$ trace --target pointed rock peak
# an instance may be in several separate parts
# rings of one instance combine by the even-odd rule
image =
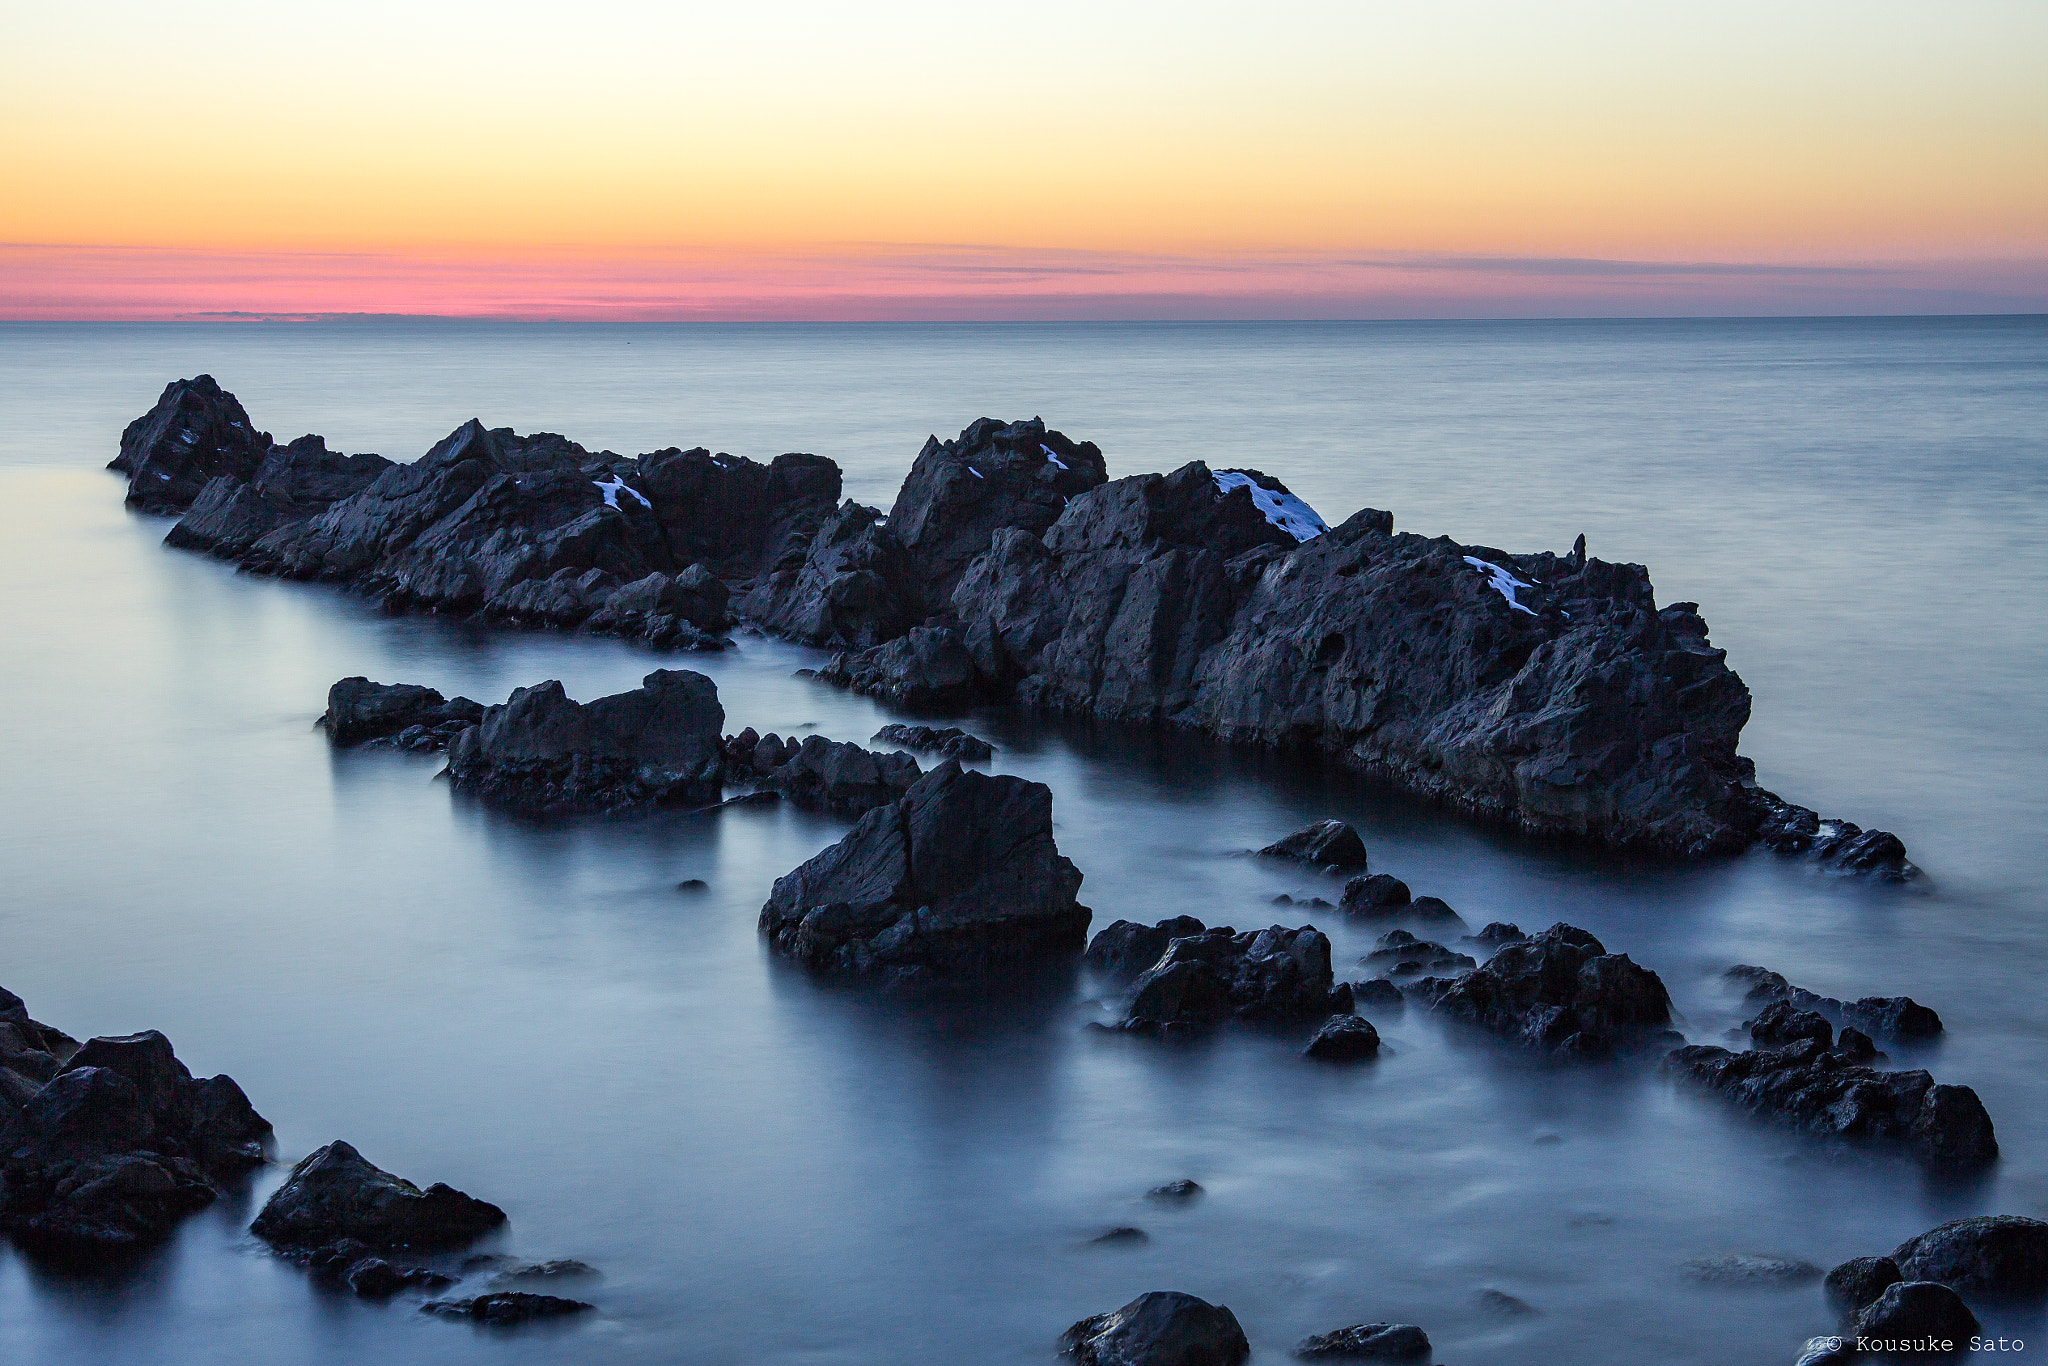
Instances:
[[[477,418],[472,418],[452,432],[428,451],[418,463],[427,467],[440,467],[475,458],[495,459],[496,452],[490,433]]]

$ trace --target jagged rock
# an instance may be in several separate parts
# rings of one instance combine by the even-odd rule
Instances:
[[[1128,1032],[1173,1035],[1191,1033],[1231,1016],[1259,1019],[1299,1019],[1327,1012],[1333,983],[1328,939],[1310,925],[1291,930],[1276,925],[1262,931],[1239,933],[1226,926],[1172,939],[1162,957],[1135,980],[1132,998],[1117,1028]]]
[[[1338,1061],[1352,1061],[1376,1057],[1380,1046],[1379,1034],[1370,1022],[1356,1015],[1341,1014],[1332,1016],[1320,1026],[1304,1050],[1304,1055],[1317,1060]]]
[[[270,1197],[251,1226],[252,1233],[282,1250],[310,1251],[346,1238],[372,1248],[462,1246],[505,1223],[502,1209],[438,1182],[423,1191],[404,1179],[373,1166],[348,1143],[335,1140],[297,1163],[285,1183]]]
[[[1376,941],[1375,948],[1360,961],[1387,977],[1423,974],[1434,976],[1470,971],[1478,966],[1475,959],[1434,942],[1422,940],[1408,931],[1398,929],[1389,932]]]
[[[465,730],[449,749],[448,775],[456,787],[517,808],[548,811],[611,810],[654,804],[701,804],[718,799],[722,761],[721,729],[724,715],[712,680],[692,671],[658,670],[647,675],[639,689],[580,704],[568,698],[556,680],[513,691],[507,703],[488,708],[480,725]]]
[[[1347,823],[1333,819],[1319,822],[1292,833],[1258,851],[1261,856],[1289,859],[1340,870],[1363,869],[1368,865],[1367,851],[1355,829]]]
[[[1155,1201],[1170,1203],[1182,1203],[1195,1199],[1204,1193],[1204,1188],[1190,1179],[1181,1179],[1149,1189],[1146,1197]]]
[[[1250,1356],[1250,1345],[1231,1310],[1181,1292],[1153,1291],[1139,1296],[1113,1313],[1093,1315],[1074,1324],[1060,1338],[1059,1353],[1083,1366],[1238,1366]]]
[[[1774,971],[1753,965],[1738,964],[1728,969],[1723,977],[1745,988],[1745,1001],[1766,1001],[1789,998],[1793,989],[1787,979]]]
[[[930,436],[913,464],[890,511],[889,526],[902,544],[928,610],[943,611],[970,562],[986,551],[996,530],[1013,527],[1036,535],[1052,525],[1073,498],[1103,484],[1107,477],[1101,452],[1092,442],[1075,443],[1037,419],[1003,424],[985,417],[967,426],[956,440],[942,442]]]
[[[1082,949],[1091,912],[1074,900],[1083,875],[1058,852],[1051,830],[1052,795],[1046,786],[1015,777],[967,771],[950,759],[915,782],[902,798],[867,812],[840,842],[776,881],[759,921],[776,950],[818,970],[899,977],[984,971],[1018,961]]]
[[[357,676],[339,680],[329,688],[327,708],[318,721],[336,748],[349,748],[386,740],[407,749],[444,749],[461,731],[482,721],[485,708],[467,698],[445,699],[437,690],[413,684],[385,685]]]
[[[1785,1047],[1734,1053],[1716,1046],[1691,1045],[1671,1051],[1667,1065],[1727,1096],[1742,1109],[1807,1132],[1833,1138],[1895,1142],[1909,1146],[1926,1166],[1940,1170],[1979,1169],[1997,1157],[1997,1146],[1990,1119],[1970,1087],[1936,1085],[1926,1071],[1881,1072],[1826,1050],[1817,1039],[1805,1038]]]
[[[1921,1359],[1967,1356],[1970,1342],[1982,1331],[1978,1320],[1953,1289],[1934,1282],[1908,1281],[1891,1285],[1857,1316],[1855,1325],[1859,1353],[1879,1355],[1890,1351]]]
[[[1822,1278],[1822,1268],[1801,1259],[1755,1254],[1724,1254],[1692,1259],[1683,1264],[1683,1269],[1692,1279],[1710,1284],[1740,1286],[1781,1286],[1803,1283]]]
[[[1824,1278],[1824,1290],[1831,1304],[1846,1318],[1852,1319],[1882,1294],[1886,1288],[1905,1279],[1891,1257],[1856,1257],[1831,1269]]]
[[[1392,982],[1384,978],[1376,978],[1364,981],[1348,983],[1352,1006],[1357,1009],[1401,1010],[1405,1008],[1405,998],[1400,988]]]
[[[1480,945],[1491,951],[1511,943],[1525,942],[1529,937],[1516,925],[1504,922],[1490,922],[1475,934],[1466,937],[1466,941]]]
[[[1350,879],[1346,884],[1338,906],[1347,914],[1379,918],[1401,912],[1411,904],[1411,894],[1406,882],[1385,873]]]
[[[399,1267],[377,1256],[366,1256],[349,1267],[343,1278],[350,1289],[360,1297],[374,1299],[388,1299],[409,1288],[431,1289],[451,1284],[452,1278],[428,1268],[415,1266]]]
[[[494,1325],[511,1325],[543,1318],[561,1317],[589,1311],[595,1308],[594,1304],[555,1296],[512,1291],[501,1291],[465,1299],[430,1301],[420,1306],[421,1311],[441,1317],[467,1319]]]
[[[2048,1297],[2048,1223],[2022,1216],[1994,1215],[1952,1220],[1904,1242],[1891,1255],[1906,1280],[1940,1282],[1963,1294],[1992,1300],[2035,1301]]]
[[[1727,970],[1723,977],[1745,989],[1745,1001],[1784,1002],[1794,1010],[1816,1012],[1830,1019],[1854,1025],[1877,1037],[1897,1041],[1911,1041],[1933,1037],[1944,1031],[1939,1014],[1908,997],[1865,997],[1849,1003],[1794,987],[1782,974],[1754,965],[1737,965]]]
[[[230,1077],[194,1079],[160,1032],[97,1038],[75,1046],[60,1032],[28,1019],[18,997],[0,991],[0,1047],[5,1056],[0,1088],[0,1225],[19,1238],[93,1256],[123,1251],[166,1237],[184,1215],[210,1204],[221,1192],[221,1182],[263,1162],[270,1128]]]
[[[1192,916],[1179,916],[1158,922],[1150,927],[1131,921],[1117,920],[1098,933],[1090,943],[1084,955],[1084,963],[1089,967],[1116,977],[1134,977],[1157,962],[1173,939],[1202,933],[1205,927],[1202,922]]]
[[[1892,833],[1874,830],[1866,831],[1851,822],[1821,819],[1814,811],[1787,802],[1774,793],[1752,786],[1748,792],[1757,817],[1757,840],[1781,855],[1809,855],[1825,872],[1869,876],[1882,881],[1905,883],[1919,877],[1921,871],[1908,861],[1904,844]]]
[[[1120,1226],[1106,1231],[1090,1239],[1089,1244],[1103,1246],[1129,1246],[1147,1244],[1150,1240],[1149,1235],[1142,1229],[1132,1226]]]
[[[742,601],[743,614],[774,632],[807,644],[864,650],[902,636],[922,619],[913,571],[903,548],[875,509],[848,501],[824,520],[799,561],[785,562],[757,579]]]
[[[328,450],[322,437],[308,434],[284,446],[272,446],[250,476],[223,472],[207,482],[183,517],[165,536],[165,544],[236,560],[251,551],[262,538],[283,525],[302,521],[361,491],[393,464],[375,453],[348,455]]]
[[[1593,935],[1562,922],[1525,941],[1505,946],[1483,965],[1448,984],[1429,978],[1416,987],[1437,1010],[1527,1046],[1567,1055],[1596,1056],[1639,1042],[1670,1021],[1670,999],[1658,975],[1633,963],[1626,955],[1610,955]]]
[[[939,728],[891,722],[876,732],[872,739],[920,752],[935,754],[942,758],[956,758],[964,763],[990,760],[995,752],[992,745],[955,727]]]
[[[1520,1298],[1494,1288],[1486,1288],[1476,1293],[1474,1300],[1479,1309],[1493,1317],[1503,1319],[1515,1319],[1539,1316],[1541,1311]]]
[[[1753,1043],[1758,1048],[1780,1047],[1804,1039],[1812,1039],[1825,1051],[1833,1046],[1833,1029],[1828,1020],[1818,1012],[1795,1009],[1789,1002],[1779,1001],[1768,1007],[1747,1026]]]
[[[703,564],[694,564],[675,577],[657,571],[608,593],[583,620],[584,629],[596,634],[643,638],[658,644],[678,643],[691,648],[731,626],[728,588]]]
[[[1834,1041],[1834,1051],[1847,1061],[1861,1063],[1883,1056],[1876,1050],[1873,1039],[1853,1027],[1844,1027]]]
[[[1328,1333],[1305,1338],[1294,1348],[1294,1356],[1308,1360],[1418,1360],[1431,1354],[1431,1344],[1423,1330],[1415,1326],[1379,1322],[1353,1325]]]
[[[181,511],[190,506],[209,482],[220,475],[247,482],[256,472],[273,445],[269,434],[254,429],[240,403],[209,375],[170,382],[149,412],[131,422],[122,434],[119,453],[107,468],[129,475],[128,504],[149,512]]]
[[[927,626],[915,628],[901,637],[857,654],[841,653],[816,673],[817,680],[873,696],[895,706],[916,710],[962,707],[982,698],[986,688],[956,626]]]
[[[837,506],[841,492],[841,472],[833,461],[812,454],[790,453],[776,457],[770,465],[699,448],[684,450],[669,448],[639,457],[640,488],[653,503],[676,564],[704,563],[726,577],[743,579],[792,559],[800,563],[812,535]]]
[[[903,797],[922,775],[916,760],[902,753],[869,751],[849,742],[836,742],[816,735],[786,745],[772,734],[748,745],[739,736],[725,745],[727,778],[756,781],[798,804],[854,817]]]

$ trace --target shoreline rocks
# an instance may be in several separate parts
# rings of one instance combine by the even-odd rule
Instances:
[[[1250,1344],[1237,1320],[1227,1307],[1211,1304],[1183,1291],[1152,1291],[1137,1297],[1114,1312],[1087,1317],[1072,1325],[1059,1340],[1059,1355],[1083,1366],[1238,1366],[1250,1357]]]
[[[1357,1324],[1303,1339],[1294,1349],[1293,1355],[1302,1360],[1361,1360],[1416,1361],[1428,1357],[1433,1347],[1423,1329],[1412,1325],[1375,1322]]]
[[[776,881],[758,924],[776,951],[818,971],[898,980],[982,974],[1008,964],[1080,952],[1091,913],[1075,900],[1083,876],[1058,850],[1052,834],[1050,789],[1020,778],[964,770],[950,759],[917,780],[902,797],[868,811],[839,842]]]
[[[990,760],[995,752],[992,745],[956,727],[934,728],[929,726],[891,723],[878,730],[871,739],[919,752],[933,754],[941,758],[956,758],[964,763]]]
[[[759,737],[750,728],[722,742],[726,781],[751,781],[797,804],[853,817],[903,797],[923,774],[917,761],[904,753],[869,751],[849,742],[835,742],[819,735],[785,741],[775,734]]]
[[[482,723],[486,708],[467,698],[447,699],[431,688],[410,684],[379,684],[357,675],[337,681],[329,690],[326,710],[317,721],[335,748],[386,747],[422,752],[446,749],[467,727]]]
[[[1817,1013],[1832,1022],[1858,1027],[1874,1037],[1897,1042],[1913,1042],[1937,1037],[1945,1030],[1939,1014],[1909,997],[1865,997],[1849,1003],[1793,987],[1781,974],[1757,966],[1739,964],[1727,970],[1723,977],[1746,989],[1745,1000],[1754,1003],[1784,1003],[1797,1011]]]
[[[1368,865],[1367,851],[1355,828],[1345,822],[1332,819],[1314,823],[1256,851],[1262,857],[1292,860],[1335,871],[1364,870]]]
[[[423,1190],[404,1179],[374,1166],[349,1144],[336,1139],[298,1162],[283,1185],[273,1193],[251,1225],[251,1233],[280,1250],[310,1256],[321,1249],[351,1242],[372,1250],[460,1248],[501,1227],[507,1219],[502,1209],[439,1182]]]
[[[1122,1032],[1184,1038],[1230,1018],[1292,1022],[1330,1013],[1334,1004],[1329,940],[1311,925],[1290,929],[1276,924],[1262,931],[1240,933],[1225,925],[1171,938],[1159,958],[1135,978],[1128,1006],[1114,1029]]]
[[[1669,1040],[1670,998],[1659,977],[1622,954],[1609,954],[1599,940],[1585,931],[1561,922],[1531,938],[1505,944],[1486,962],[1457,979],[1423,978],[1408,990],[1442,1014],[1467,1022],[1525,1047],[1565,1056],[1600,1057]]]

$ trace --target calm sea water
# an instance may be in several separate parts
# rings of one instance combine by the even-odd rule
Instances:
[[[1373,1318],[1420,1323],[1457,1366],[1781,1363],[1830,1322],[1817,1288],[1731,1291],[1686,1279],[1688,1257],[1759,1251],[1833,1264],[1963,1213],[2048,1211],[2048,319],[1971,320],[1156,326],[0,326],[0,868],[0,982],[74,1035],[162,1028],[195,1070],[232,1073],[275,1125],[286,1162],[335,1137],[407,1177],[452,1182],[509,1210],[506,1251],[599,1264],[598,1315],[566,1327],[494,1335],[321,1291],[245,1237],[277,1168],[123,1275],[73,1280],[0,1250],[0,1359],[26,1363],[1047,1363],[1066,1324],[1157,1287],[1228,1303],[1268,1362],[1306,1333]],[[1363,504],[1394,509],[1397,527],[1522,550],[1570,546],[1651,565],[1662,600],[1695,600],[1757,698],[1745,745],[1765,782],[1806,805],[1899,832],[1932,881],[1912,892],[1842,883],[1762,854],[1695,869],[1628,864],[1508,839],[1316,770],[1136,732],[1095,733],[990,711],[966,719],[1002,747],[994,767],[1044,781],[1098,923],[1188,913],[1241,928],[1303,917],[1268,900],[1333,888],[1236,854],[1314,817],[1358,822],[1376,863],[1482,922],[1579,923],[1664,975],[1694,1040],[1718,1040],[1739,1016],[1717,973],[1755,961],[1825,994],[1910,993],[1943,1013],[1946,1041],[1900,1059],[1981,1091],[2006,1154],[1988,1181],[1939,1189],[1903,1160],[1833,1158],[1636,1067],[1550,1067],[1401,1016],[1379,1018],[1389,1055],[1357,1070],[1306,1066],[1291,1036],[1239,1031],[1180,1049],[1086,1032],[1102,1010],[1085,978],[968,1011],[827,987],[768,960],[753,927],[769,884],[844,828],[790,809],[537,827],[452,799],[430,759],[330,753],[311,723],[337,676],[419,681],[488,701],[546,677],[584,698],[630,686],[657,661],[625,645],[385,617],[330,589],[255,580],[159,545],[166,523],[127,514],[105,460],[167,379],[210,371],[272,432],[410,459],[470,415],[626,452],[696,443],[757,457],[808,449],[840,461],[852,496],[886,504],[926,433],[1032,413],[1103,448],[1113,477],[1201,459],[1276,473],[1334,522]],[[750,636],[731,654],[687,661],[717,678],[730,726],[865,739],[890,713],[790,676],[816,654]],[[1148,1206],[1147,1187],[1188,1175],[1209,1193],[1185,1210]],[[1492,1287],[1542,1311],[1502,1323],[1474,1302]],[[1138,1249],[1085,1246],[1122,1223],[1152,1234]],[[1323,915],[1344,964],[1371,936]]]

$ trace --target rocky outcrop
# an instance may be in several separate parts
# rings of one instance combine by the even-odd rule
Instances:
[[[1748,793],[1758,819],[1757,840],[1783,856],[1806,856],[1828,873],[1866,876],[1899,884],[1919,878],[1920,870],[1908,860],[1903,842],[1890,832],[1864,829],[1849,821],[1822,818],[1812,810],[1785,801],[1776,794],[1752,785]]]
[[[825,518],[800,558],[793,556],[755,580],[741,601],[742,613],[768,630],[806,644],[864,649],[897,639],[922,620],[908,559],[877,510],[849,501]]]
[[[641,688],[580,704],[568,698],[558,681],[515,690],[506,703],[488,708],[481,723],[462,732],[450,748],[447,773],[457,788],[515,808],[544,812],[611,811],[654,805],[695,805],[718,801],[723,758],[721,732],[724,714],[712,679],[692,671],[658,670],[645,676]]]
[[[923,626],[887,643],[857,654],[841,653],[816,673],[819,681],[851,689],[909,710],[956,709],[979,701],[988,691],[956,626]]]
[[[898,979],[982,973],[1030,959],[1079,952],[1091,913],[1075,901],[1083,876],[1057,849],[1052,832],[1050,789],[1021,778],[967,771],[950,759],[913,783],[902,798],[867,812],[840,841],[777,881],[760,915],[760,928],[777,951],[815,970]]]
[[[1728,980],[1745,989],[1745,1000],[1752,1003],[1783,1003],[1795,1011],[1817,1013],[1833,1023],[1854,1026],[1879,1039],[1900,1042],[1922,1041],[1940,1035],[1944,1028],[1938,1013],[1908,997],[1864,997],[1852,1002],[1826,997],[1792,986],[1781,974],[1755,965],[1736,965],[1723,974]]]
[[[879,729],[871,739],[915,751],[959,760],[964,763],[986,761],[992,758],[995,746],[955,727],[938,728],[922,725],[892,723]]]
[[[1377,1322],[1353,1325],[1330,1332],[1305,1338],[1294,1349],[1294,1356],[1306,1360],[1362,1360],[1415,1361],[1427,1358],[1432,1350],[1430,1341],[1422,1329],[1413,1325]]]
[[[1059,1354],[1083,1366],[1238,1366],[1250,1357],[1250,1344],[1232,1311],[1182,1292],[1158,1291],[1145,1293],[1112,1313],[1093,1315],[1074,1324],[1060,1337]]]
[[[1297,1020],[1327,1014],[1333,1006],[1329,939],[1310,925],[1290,930],[1277,924],[1262,931],[1238,933],[1226,925],[1171,939],[1159,959],[1136,978],[1129,1004],[1116,1028],[1126,1032],[1174,1037],[1198,1032],[1227,1018]]]
[[[1152,927],[1120,919],[1100,931],[1089,944],[1083,962],[1090,968],[1117,979],[1133,978],[1157,962],[1173,939],[1202,933],[1206,926],[1199,919],[1185,915],[1159,921]]]
[[[1582,929],[1560,923],[1529,939],[1505,945],[1484,964],[1454,981],[1427,977],[1409,989],[1441,1013],[1470,1023],[1524,1046],[1567,1056],[1595,1057],[1666,1040],[1671,1001],[1659,977],[1622,954],[1609,954],[1599,940]]]
[[[92,1039],[82,1045],[28,1017],[18,997],[0,990],[0,1226],[22,1241],[90,1259],[139,1247],[167,1237],[182,1217],[215,1201],[228,1181],[263,1163],[271,1129],[230,1077],[195,1079],[160,1032]]]
[[[336,749],[381,745],[419,752],[445,749],[464,730],[483,721],[485,708],[467,698],[446,699],[434,689],[412,684],[382,684],[357,676],[336,681],[329,690],[326,710],[317,721]]]
[[[250,552],[261,539],[283,526],[305,520],[364,489],[393,463],[375,454],[348,455],[328,450],[322,437],[310,434],[283,446],[271,446],[251,475],[223,472],[207,482],[181,519],[166,536],[166,544],[235,560]]]
[[[1368,864],[1367,851],[1355,828],[1345,822],[1332,819],[1314,823],[1256,851],[1263,857],[1286,859],[1338,871],[1364,870]]]
[[[1965,1295],[1992,1301],[2039,1302],[2048,1298],[2048,1223],[2022,1216],[1994,1215],[1952,1220],[1904,1242],[1890,1256],[1905,1279],[1940,1282]]]
[[[1472,956],[1455,951],[1439,943],[1420,939],[1409,931],[1396,929],[1382,936],[1360,962],[1383,977],[1429,976],[1434,977],[1449,976],[1473,970],[1478,964]]]
[[[797,804],[854,817],[903,797],[923,774],[916,760],[903,753],[870,751],[849,742],[835,742],[819,735],[785,741],[773,733],[759,738],[750,728],[723,742],[726,781],[754,783]]]
[[[464,1246],[505,1224],[503,1210],[439,1182],[424,1190],[369,1163],[348,1143],[335,1140],[301,1160],[253,1221],[250,1231],[279,1250],[307,1256],[349,1241],[366,1249],[438,1249]]]
[[[129,475],[127,504],[149,513],[183,512],[214,478],[225,476],[242,483],[253,477],[273,444],[268,433],[255,430],[240,403],[208,374],[168,383],[155,405],[123,430],[119,453],[107,468]]]
[[[1717,1046],[1695,1045],[1674,1049],[1667,1062],[1675,1071],[1722,1094],[1745,1111],[1803,1131],[1833,1139],[1890,1143],[1908,1147],[1930,1170],[1973,1171],[1996,1159],[1997,1145],[1992,1124],[1975,1092],[1966,1086],[1937,1085],[1926,1071],[1884,1072],[1862,1064],[1860,1049],[1833,1052],[1821,1038],[1807,1036],[1787,1045],[1735,1053]]]

